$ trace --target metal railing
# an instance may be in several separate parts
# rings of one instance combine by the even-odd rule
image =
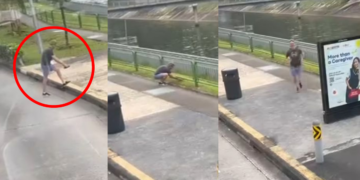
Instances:
[[[180,74],[185,77],[184,80],[192,81],[196,87],[203,85],[218,86],[218,63],[217,59],[196,56],[178,53],[156,50],[112,43],[109,43],[108,47],[109,49],[108,55],[109,57],[109,67],[116,65],[132,67],[134,71],[144,70],[155,71],[159,66],[168,64],[169,63],[174,63],[175,65],[174,73]]]
[[[185,0],[119,0],[117,1],[110,1],[108,2],[108,6],[109,8],[122,7],[132,7],[148,5],[153,5],[163,3],[177,2],[181,2]]]
[[[228,41],[232,45],[235,43],[244,45],[248,46],[252,53],[256,49],[261,49],[269,52],[269,56],[274,59],[274,54],[285,54],[289,49],[289,45],[290,41],[289,39],[285,39],[268,36],[261,35],[257,34],[244,32],[228,29],[223,28],[219,28],[219,39],[221,40]],[[313,62],[314,63],[318,63],[318,57],[317,48],[316,44],[307,43],[298,41],[295,41],[298,46],[305,52],[305,58]]]
[[[97,14],[87,14],[75,13],[71,13],[62,8],[60,9],[48,11],[42,11],[38,9],[36,9],[36,15],[39,20],[44,22],[48,24],[63,26],[64,22],[66,23],[68,28],[74,28],[90,30],[97,31],[107,31],[108,29],[108,25],[107,16],[105,16]],[[22,11],[22,13],[31,16],[31,12],[29,8],[26,8],[28,9]],[[63,12],[64,14],[65,20],[63,19],[62,14]]]

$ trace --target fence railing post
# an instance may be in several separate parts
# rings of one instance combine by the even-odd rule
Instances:
[[[229,34],[229,38],[231,49],[233,49],[233,37],[231,31]]]
[[[48,21],[47,11],[44,12],[46,21],[47,23]]]
[[[140,70],[138,68],[137,54],[137,52],[135,51],[132,52],[133,56],[134,66],[136,71]]]
[[[274,54],[273,41],[270,41],[269,43],[271,55],[271,58],[274,58]]]
[[[253,42],[253,37],[249,37],[249,41],[251,53],[252,52],[254,51]]]
[[[78,13],[78,17],[79,27],[82,28],[82,20],[81,15],[82,14]]]
[[[55,24],[54,16],[53,11],[52,9],[51,14],[52,23]]]
[[[96,18],[97,22],[98,30],[101,30],[100,19],[99,14],[96,14]]]
[[[160,65],[164,65],[164,58],[161,54],[159,57]]]
[[[112,67],[111,54],[111,50],[112,49],[108,48],[108,61],[109,67]]]
[[[197,62],[192,62],[193,74],[193,78],[195,86],[196,87],[198,87],[198,81],[197,66]]]

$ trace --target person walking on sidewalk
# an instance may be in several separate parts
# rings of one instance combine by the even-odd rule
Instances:
[[[67,85],[70,81],[64,81],[62,77],[62,75],[59,68],[55,67],[51,62],[53,60],[62,65],[65,69],[71,67],[58,59],[55,55],[53,51],[56,46],[56,41],[54,41],[54,40],[50,42],[50,47],[46,49],[42,52],[41,67],[43,74],[43,96],[50,96],[50,95],[46,90],[47,83],[49,74],[53,71],[55,71],[60,79],[62,83],[63,86]]]
[[[297,46],[296,45],[294,41],[292,40],[290,43],[290,48],[286,54],[286,58],[290,61],[290,67],[291,73],[293,77],[297,92],[302,88],[301,76],[302,72],[302,61],[304,57],[304,52]]]
[[[154,75],[154,78],[158,80],[160,80],[159,85],[165,85],[166,83],[166,79],[169,77],[175,79],[177,79],[174,76],[173,77],[171,73],[172,69],[176,66],[172,63],[167,64],[169,65],[163,65],[159,67],[158,68]]]

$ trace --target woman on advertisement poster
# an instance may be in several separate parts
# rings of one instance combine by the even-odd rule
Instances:
[[[352,66],[349,71],[348,75],[346,79],[347,88],[346,93],[346,100],[347,104],[357,102],[359,94],[358,95],[359,83],[359,67],[360,59],[357,57],[355,57],[353,61]]]

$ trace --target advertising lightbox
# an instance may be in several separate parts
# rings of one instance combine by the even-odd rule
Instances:
[[[354,37],[345,39],[319,43],[318,44],[319,61],[321,85],[323,102],[323,108],[326,113],[331,112],[352,110],[353,108],[359,104],[360,87],[360,74],[359,76],[360,68],[360,37]]]

